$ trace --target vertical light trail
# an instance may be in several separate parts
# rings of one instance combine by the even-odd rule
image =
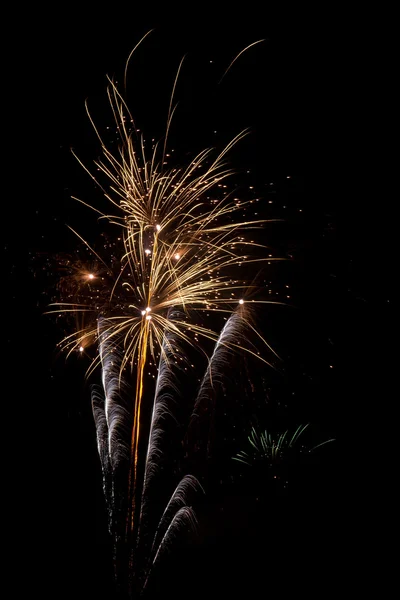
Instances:
[[[130,533],[133,534],[135,523],[135,514],[136,504],[135,500],[137,485],[138,454],[139,450],[140,418],[141,406],[143,395],[143,381],[144,369],[146,365],[148,340],[150,325],[149,320],[145,319],[142,335],[141,344],[141,350],[139,356],[136,381],[136,387],[134,407],[134,418],[131,437],[131,444],[130,463],[133,467],[133,474],[130,468],[129,475],[128,488],[130,496],[129,500],[130,512]]]
[[[151,335],[150,328],[151,312],[150,308],[153,289],[154,265],[151,255],[157,259],[158,239],[157,231],[155,231],[152,252],[148,260],[150,260],[150,269],[147,296],[147,300],[146,315],[143,315],[143,321],[141,341],[141,347],[139,355],[136,382],[136,389],[134,407],[134,418],[131,442],[131,464],[133,464],[133,483],[131,471],[129,475],[129,489],[132,489],[132,496],[130,500],[131,513],[130,526],[130,532],[133,533],[135,525],[136,495],[138,478],[137,474],[139,455],[140,429],[140,418],[144,387],[143,379],[147,360],[147,349]],[[143,252],[143,237],[141,236],[140,256],[142,261],[146,260],[145,252]]]

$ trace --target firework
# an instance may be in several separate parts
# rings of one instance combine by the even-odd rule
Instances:
[[[303,435],[308,428],[309,424],[299,425],[291,434],[288,429],[282,433],[272,433],[265,429],[260,431],[253,426],[247,440],[247,449],[239,452],[232,459],[248,466],[263,466],[266,475],[269,468],[273,470],[271,472],[276,473],[276,467],[290,463],[291,458],[302,455],[308,455],[328,443],[336,441],[332,438],[324,441],[312,447],[307,447],[302,441]],[[275,473],[274,478],[278,477]]]
[[[118,232],[111,243],[103,243],[112,253],[107,259],[73,230],[92,258],[89,263],[69,261],[67,272],[62,278],[59,289],[64,299],[55,305],[54,312],[84,316],[78,329],[63,339],[60,345],[69,353],[87,348],[94,343],[99,349],[88,370],[88,375],[101,366],[102,386],[93,388],[92,401],[110,529],[113,536],[117,579],[128,579],[130,588],[134,587],[133,576],[144,588],[154,566],[179,530],[196,522],[188,498],[202,486],[193,475],[185,474],[155,520],[155,525],[150,532],[151,493],[163,453],[165,420],[173,414],[171,399],[176,393],[175,362],[184,361],[185,348],[197,346],[201,337],[216,344],[194,406],[191,424],[198,418],[199,407],[209,400],[213,382],[232,351],[241,350],[267,361],[250,341],[250,333],[268,346],[252,321],[250,304],[255,303],[256,284],[244,280],[240,267],[266,261],[264,246],[251,239],[250,230],[263,228],[266,221],[242,219],[248,203],[225,191],[225,180],[234,173],[227,165],[227,154],[248,132],[240,132],[219,152],[209,148],[201,151],[187,165],[170,167],[168,161],[168,134],[174,110],[175,79],[170,104],[164,144],[155,143],[149,155],[143,135],[139,135],[126,103],[115,83],[109,79],[108,97],[120,140],[118,150],[108,148],[88,111],[89,116],[101,146],[102,156],[95,164],[96,175],[76,157],[109,202],[112,210],[108,213],[79,200]],[[222,331],[204,322],[203,313],[225,317],[226,323]],[[154,396],[148,393],[145,373],[150,366],[157,371]],[[150,424],[144,424],[143,412],[150,415]],[[132,387],[124,385],[132,373]]]

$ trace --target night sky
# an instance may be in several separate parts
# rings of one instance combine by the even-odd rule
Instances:
[[[268,225],[264,236],[274,255],[287,259],[271,265],[262,279],[266,294],[288,303],[285,307],[259,309],[260,329],[283,359],[277,371],[250,365],[259,392],[235,399],[231,417],[239,432],[229,444],[241,450],[254,419],[280,427],[310,422],[315,441],[337,438],[312,466],[293,474],[291,491],[279,492],[261,483],[262,476],[245,474],[243,482],[223,453],[210,469],[209,493],[199,506],[200,535],[186,547],[178,545],[160,572],[158,598],[173,589],[177,596],[246,597],[254,593],[303,593],[317,597],[340,587],[348,570],[348,551],[339,554],[338,548],[354,544],[350,525],[354,509],[349,498],[349,482],[362,459],[360,450],[350,445],[353,428],[360,428],[371,378],[381,367],[373,341],[390,323],[389,266],[375,267],[373,283],[364,250],[370,242],[370,220],[360,216],[365,198],[361,184],[348,174],[353,136],[351,125],[351,78],[342,35],[323,14],[315,27],[304,13],[277,20],[259,12],[234,15],[231,22],[184,16],[181,25],[171,15],[142,17],[129,9],[117,15],[97,14],[92,19],[73,12],[55,18],[50,32],[39,26],[33,44],[28,41],[23,61],[17,70],[19,115],[23,133],[18,135],[16,172],[11,195],[7,200],[4,251],[8,278],[5,321],[8,357],[7,375],[14,379],[17,399],[11,410],[15,419],[24,413],[32,427],[20,460],[31,464],[24,494],[33,495],[39,507],[25,534],[31,554],[47,529],[51,531],[45,552],[56,557],[52,576],[39,568],[37,575],[41,586],[51,581],[54,590],[67,590],[72,598],[111,598],[112,572],[89,388],[83,377],[88,364],[76,355],[66,362],[55,349],[65,331],[46,311],[58,273],[51,269],[56,253],[73,252],[77,243],[67,224],[93,240],[101,230],[90,212],[70,198],[72,194],[92,203],[101,196],[69,151],[72,147],[87,165],[100,154],[84,105],[86,99],[100,128],[112,125],[112,116],[107,112],[106,73],[121,82],[126,57],[144,33],[156,28],[130,63],[128,95],[130,107],[140,129],[156,139],[163,135],[174,76],[181,57],[187,54],[176,94],[179,104],[169,138],[181,159],[213,144],[222,147],[239,131],[249,126],[251,133],[229,156],[237,175],[231,180],[247,194],[258,198],[259,214],[284,221]],[[246,46],[262,38],[266,41],[243,53],[220,83],[221,76],[233,58]]]

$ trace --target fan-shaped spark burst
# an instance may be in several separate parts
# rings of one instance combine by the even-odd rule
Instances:
[[[280,462],[285,458],[285,454],[292,449],[298,444],[300,438],[308,427],[309,424],[298,426],[294,433],[290,435],[288,430],[282,433],[274,435],[266,430],[259,432],[256,428],[252,427],[251,432],[247,439],[251,447],[246,451],[241,451],[232,459],[250,466],[256,462],[263,461],[269,464]],[[312,453],[315,449],[335,440],[332,438],[322,442],[311,448],[305,448],[305,452]]]
[[[101,173],[107,177],[109,186],[108,191],[91,175],[118,213],[111,215],[99,214],[104,218],[120,227],[123,250],[120,257],[120,271],[108,293],[108,311],[114,300],[125,297],[125,314],[107,315],[107,335],[110,339],[123,337],[124,342],[121,372],[126,365],[145,364],[148,352],[154,359],[166,329],[173,327],[173,332],[189,342],[189,327],[186,320],[176,321],[171,325],[165,316],[169,308],[230,313],[240,296],[250,292],[249,284],[231,277],[235,266],[266,260],[265,256],[257,257],[250,252],[263,247],[253,241],[246,241],[244,234],[246,230],[262,227],[266,220],[242,221],[236,217],[246,204],[226,196],[219,200],[210,201],[207,195],[216,185],[232,174],[232,170],[226,167],[226,154],[247,132],[240,133],[213,159],[211,150],[201,151],[187,167],[167,169],[158,158],[158,145],[148,159],[145,153],[143,137],[138,141],[128,125],[132,119],[115,85],[110,81],[109,98],[122,140],[118,152],[113,154],[101,139],[103,158],[96,164]],[[219,335],[211,328],[190,322],[191,335],[196,334],[216,341]],[[63,345],[68,348],[76,348],[90,335],[86,329],[66,338]],[[59,303],[58,311],[87,311],[93,308],[75,303],[65,304]],[[82,276],[93,283],[95,278],[91,272]],[[96,334],[94,326],[90,334]]]

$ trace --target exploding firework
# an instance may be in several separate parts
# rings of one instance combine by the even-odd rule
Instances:
[[[112,206],[110,214],[79,200],[97,213],[99,219],[115,227],[118,232],[111,243],[103,243],[104,249],[112,249],[108,258],[75,232],[91,257],[89,262],[68,260],[59,287],[63,299],[55,305],[54,312],[73,315],[81,325],[59,344],[67,352],[81,352],[93,344],[99,349],[88,370],[89,375],[100,365],[103,385],[92,389],[92,401],[110,530],[114,541],[114,562],[117,581],[131,589],[144,589],[154,568],[180,529],[195,525],[195,516],[190,504],[190,496],[202,489],[195,476],[184,474],[162,510],[157,506],[158,514],[151,529],[152,493],[162,460],[166,420],[172,417],[180,365],[186,366],[189,349],[198,346],[201,338],[213,341],[215,347],[195,401],[188,432],[189,440],[203,405],[209,401],[213,383],[220,375],[230,353],[237,350],[253,355],[268,364],[257,348],[257,340],[275,354],[254,325],[251,306],[266,300],[256,299],[257,285],[243,278],[243,267],[266,261],[264,248],[248,232],[263,228],[266,221],[242,219],[248,203],[225,191],[225,180],[234,173],[227,165],[228,152],[248,133],[242,131],[219,152],[209,149],[202,150],[185,166],[169,167],[167,150],[168,135],[174,110],[175,79],[170,105],[164,142],[155,144],[148,155],[143,135],[139,135],[123,96],[113,81],[109,79],[108,98],[120,139],[118,150],[108,147],[88,111],[89,117],[101,144],[102,156],[95,164],[96,175],[77,158]],[[226,318],[223,330],[210,326],[202,317],[205,313]],[[156,372],[154,393],[146,381],[146,372],[150,366]]]
[[[266,430],[259,432],[256,428],[252,427],[251,432],[247,439],[249,448],[238,453],[233,459],[249,466],[260,462],[271,467],[286,460],[291,452],[295,451],[299,445],[299,441],[302,435],[309,426],[309,424],[301,425],[291,434],[288,429],[283,433],[273,435]],[[298,452],[303,452],[310,453],[327,443],[334,441],[332,438],[309,448],[303,445],[298,448]]]
[[[259,493],[271,493],[271,486],[281,492],[295,485],[296,479],[304,487],[304,468],[311,465],[311,459],[316,450],[336,440],[331,438],[314,445],[310,445],[303,439],[310,424],[300,425],[293,431],[286,430],[282,433],[273,433],[266,429],[262,430],[257,427],[252,427],[246,441],[246,448],[239,452],[232,458],[240,464],[246,466],[247,475],[250,475],[247,467],[251,468],[251,483]]]

